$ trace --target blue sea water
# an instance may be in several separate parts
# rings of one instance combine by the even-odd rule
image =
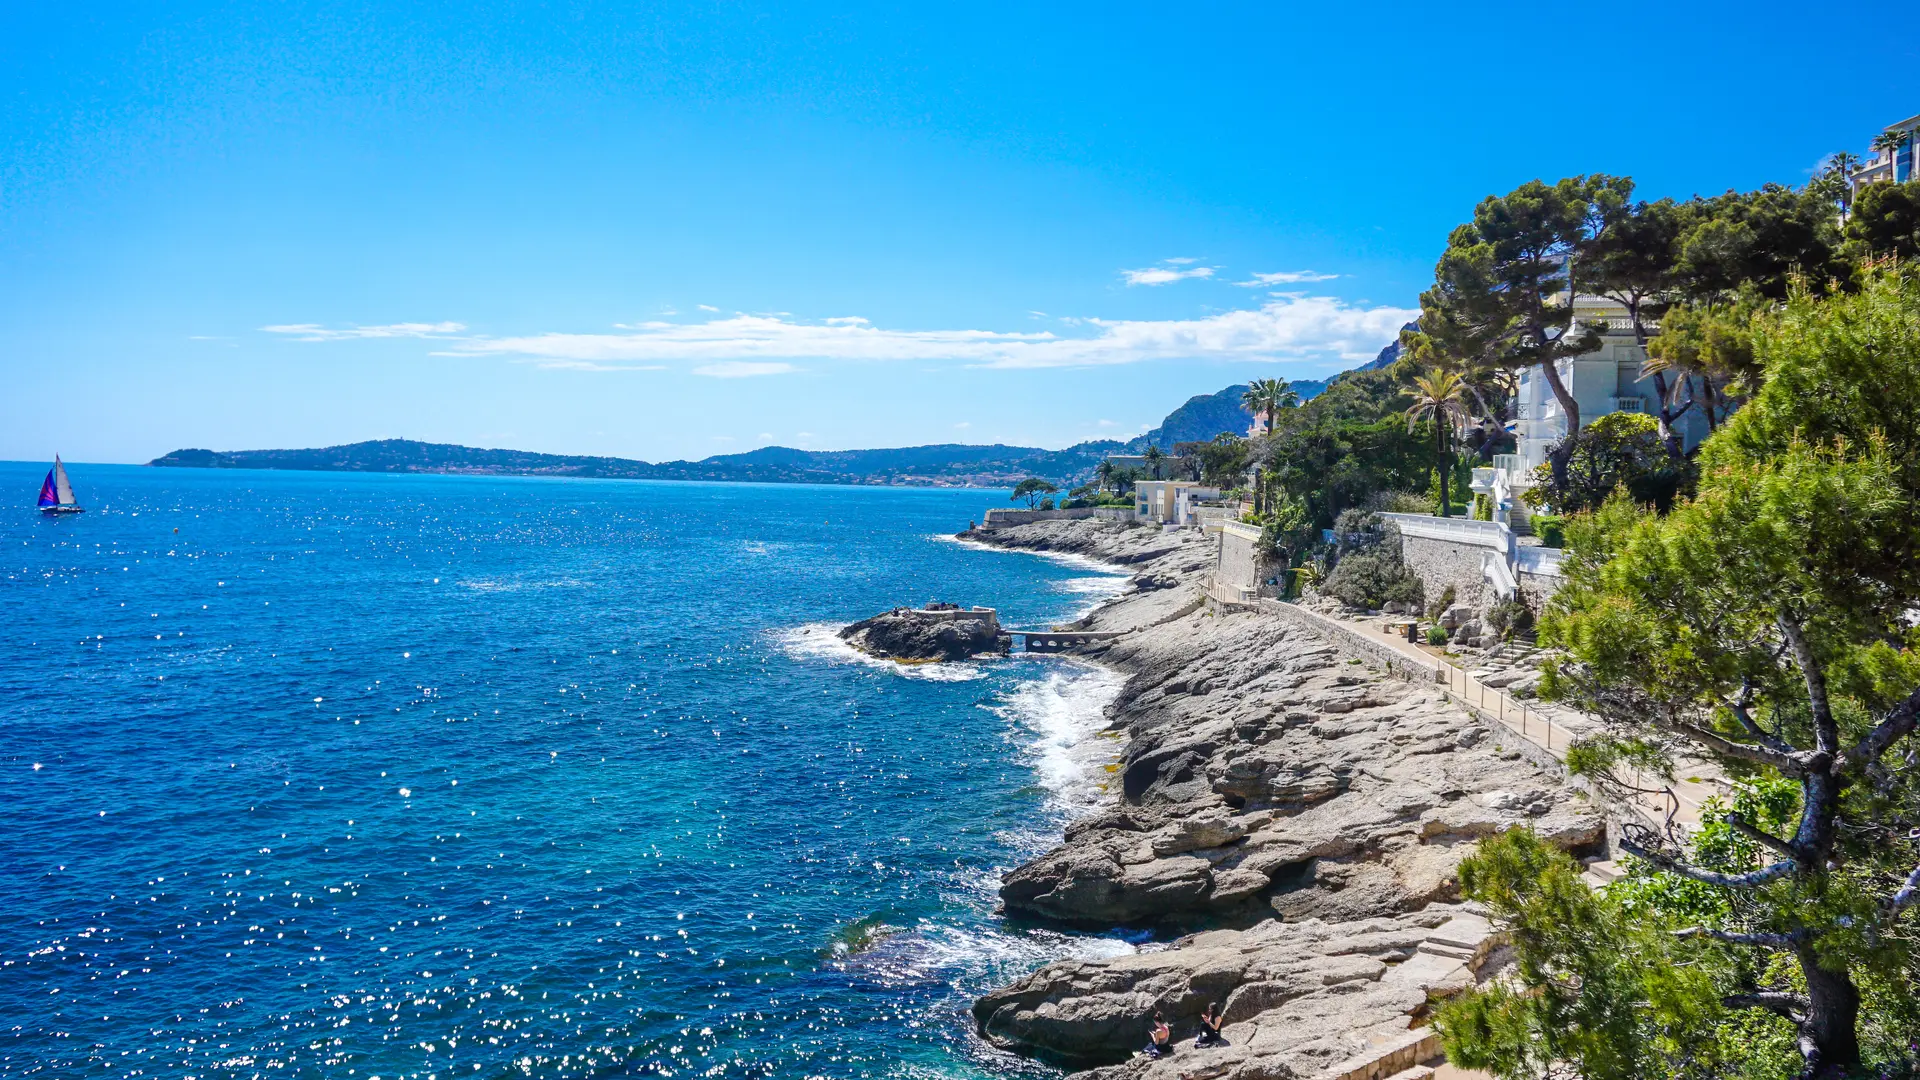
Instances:
[[[975,993],[1051,958],[1124,952],[1126,943],[1007,925],[992,913],[998,874],[1055,838],[1063,818],[1095,793],[1116,744],[1093,734],[1118,682],[1112,674],[1046,656],[908,669],[858,658],[830,630],[886,607],[936,598],[992,604],[1016,627],[1065,618],[1119,587],[1101,570],[944,540],[996,500],[989,492],[73,467],[83,514],[48,520],[30,507],[45,465],[5,463],[0,488],[19,496],[0,516],[0,871],[0,1076],[421,1078],[627,1075],[917,1077],[1008,1075],[1037,1069],[979,1044],[964,1011]]]

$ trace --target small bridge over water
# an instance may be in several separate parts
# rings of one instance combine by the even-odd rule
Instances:
[[[1005,632],[1020,640],[1021,651],[1032,653],[1047,653],[1062,652],[1081,645],[1111,640],[1124,635],[1127,631],[1071,631],[1010,629]]]

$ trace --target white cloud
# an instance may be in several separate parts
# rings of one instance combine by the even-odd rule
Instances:
[[[548,368],[582,371],[658,370],[687,363],[694,374],[723,379],[796,373],[799,360],[954,362],[989,368],[1045,368],[1099,366],[1165,360],[1334,362],[1371,359],[1417,311],[1393,306],[1355,304],[1333,297],[1285,292],[1253,306],[1184,319],[1124,320],[1061,317],[1065,335],[1050,330],[890,329],[854,315],[809,322],[782,315],[735,314],[699,322],[648,321],[604,333],[542,333],[505,337],[463,334],[463,323],[408,323],[335,329],[309,323],[264,327],[263,331],[319,342],[414,336],[443,342],[435,356],[497,356]]]
[[[1213,277],[1216,267],[1195,266],[1188,269],[1178,269],[1173,266],[1163,265],[1158,267],[1139,269],[1124,269],[1120,271],[1127,286],[1154,286],[1168,284],[1185,279],[1203,279]],[[1164,262],[1177,265],[1192,262],[1192,259],[1171,259]]]
[[[269,325],[260,328],[263,332],[293,336],[298,341],[317,342],[381,338],[422,338],[443,337],[460,333],[466,329],[466,325],[456,322],[404,323],[343,328],[326,328],[316,324]]]
[[[1105,428],[1106,427],[1114,427],[1118,426],[1117,422],[1107,419],[1101,419],[1097,421],[1097,426]]]
[[[1352,360],[1372,358],[1418,311],[1388,306],[1357,307],[1332,297],[1297,294],[1273,297],[1257,307],[1173,320],[1074,320],[1079,336],[1063,337],[1050,331],[938,330],[895,330],[842,318],[830,324],[761,315],[737,315],[696,323],[651,322],[621,333],[546,333],[502,338],[466,337],[451,345],[448,354],[508,356],[545,366],[592,370],[672,362],[696,363],[695,374],[724,377],[782,374],[798,370],[789,362],[804,359],[859,361],[952,361],[992,368],[1039,368],[1111,365],[1157,360]]]
[[[971,427],[971,422],[963,421],[953,424],[954,428],[963,430]]]
[[[696,307],[700,310],[712,313],[716,313],[720,310],[716,307],[704,304],[700,304]]]
[[[1175,257],[1163,260],[1165,264],[1180,266],[1193,264],[1199,261],[1196,257]]]
[[[1267,273],[1254,273],[1250,280],[1233,283],[1239,286],[1252,288],[1283,284],[1322,282],[1338,278],[1341,275],[1321,273],[1309,270]]]
[[[779,362],[722,361],[693,368],[692,374],[718,378],[739,378],[785,374],[801,370],[791,364]]]

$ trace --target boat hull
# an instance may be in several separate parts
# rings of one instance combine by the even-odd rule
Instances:
[[[43,514],[62,514],[79,513],[84,512],[84,508],[76,506],[55,506],[39,508]]]

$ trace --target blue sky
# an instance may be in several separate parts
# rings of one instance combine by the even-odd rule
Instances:
[[[182,446],[243,450],[399,437],[664,460],[781,444],[823,448],[994,441],[1053,446],[1139,432],[1187,397],[1255,376],[1321,377],[1379,349],[1415,302],[1447,233],[1480,197],[1530,179],[1598,170],[1634,176],[1650,196],[1802,182],[1820,158],[1920,110],[1920,7],[1856,4],[1841,23],[1801,5],[1156,4],[290,4],[0,5],[0,364],[8,390],[0,458],[141,461]]]

